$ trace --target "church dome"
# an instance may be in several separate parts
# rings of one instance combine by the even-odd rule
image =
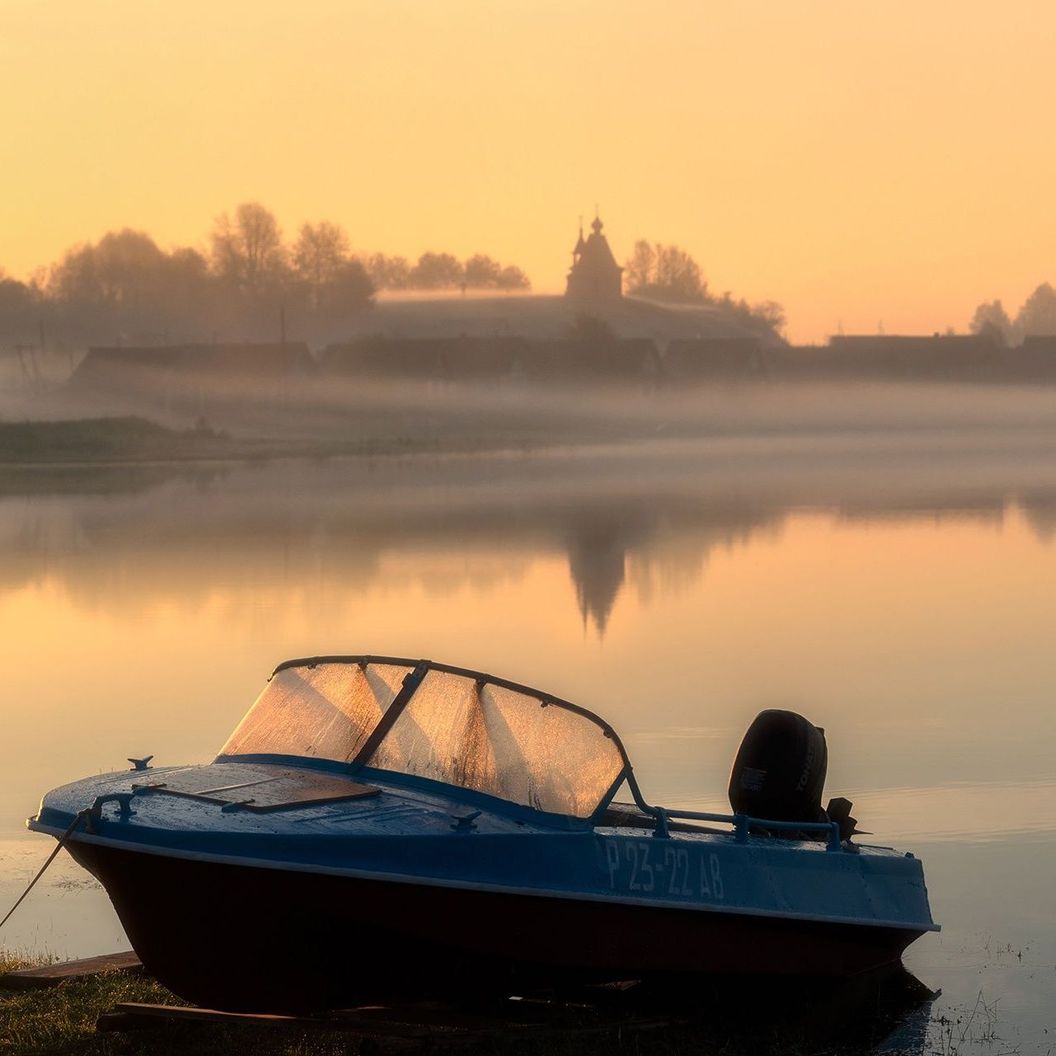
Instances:
[[[604,225],[597,214],[591,226],[592,232],[584,242],[581,231],[574,253],[573,264],[567,279],[566,296],[587,302],[611,300],[622,296],[622,268],[618,265],[607,240],[602,231]]]

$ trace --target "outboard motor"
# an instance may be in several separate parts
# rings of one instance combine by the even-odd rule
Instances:
[[[757,716],[745,734],[733,765],[729,787],[729,799],[734,812],[757,818],[785,821],[819,822],[829,820],[820,804],[827,767],[827,750],[824,731],[797,713],[781,710],[765,710]],[[764,827],[753,826],[753,831],[765,831]]]

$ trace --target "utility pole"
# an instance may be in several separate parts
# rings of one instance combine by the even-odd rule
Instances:
[[[37,346],[34,344],[20,343],[13,346],[18,356],[24,380],[31,385],[40,381],[40,372],[36,354]],[[28,368],[24,353],[29,353],[29,364],[32,370]]]
[[[14,348],[18,358],[21,370],[23,376],[23,380],[28,381],[29,379],[24,357],[23,352],[27,346],[20,344],[15,344]]]

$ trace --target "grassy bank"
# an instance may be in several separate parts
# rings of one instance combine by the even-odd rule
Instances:
[[[139,417],[120,417],[46,421],[0,422],[0,461],[16,463],[50,463],[132,461],[233,457],[232,453],[245,446],[207,427],[177,431]]]
[[[181,1003],[165,989],[146,977],[112,973],[88,979],[66,982],[50,989],[0,992],[0,1054],[8,1056],[204,1056],[324,1056],[435,1051],[437,1047],[412,1040],[363,1039],[344,1033],[276,1026],[230,1026],[164,1023],[146,1030],[96,1033],[96,1019],[119,1002]],[[438,1047],[445,1052],[539,1056],[600,1056],[615,1052],[662,1055],[714,1053],[711,1046],[680,1031],[665,1030],[621,1037],[619,1033],[550,1035],[534,1039],[500,1038],[464,1039]],[[0,973],[25,965],[0,956]]]
[[[96,1019],[120,1002],[181,1004],[172,994],[146,976],[112,973],[64,983],[48,990],[0,991],[0,1056],[249,1056],[336,1056],[340,1054],[443,1052],[504,1056],[602,1056],[621,1052],[641,1056],[800,1056],[820,1052],[830,1055],[870,1052],[897,1027],[909,1044],[928,1021],[931,994],[904,972],[895,983],[860,986],[851,1002],[830,988],[799,990],[790,985],[762,1000],[755,989],[694,987],[674,998],[664,989],[646,999],[617,1004],[602,1018],[583,1007],[568,1006],[548,1017],[545,1033],[529,1034],[497,1030],[495,1005],[481,1020],[470,1011],[468,1016],[486,1029],[472,1037],[442,1032],[427,1038],[368,1038],[296,1025],[213,1024],[160,1022],[149,1029],[96,1033]],[[25,966],[0,952],[0,973]],[[619,1029],[614,1020],[630,1014],[640,1022]],[[615,993],[601,1004],[612,1004]]]
[[[110,973],[87,979],[67,982],[49,989],[10,991],[0,989],[0,1055],[7,1056],[184,1056],[327,1056],[360,1051],[356,1040],[343,1036],[260,1028],[165,1024],[152,1029],[127,1033],[96,1033],[96,1018],[120,1002],[180,1003],[173,995],[148,977],[119,973]],[[0,954],[0,974],[28,965]]]
[[[16,991],[0,990],[0,1054],[15,1054],[108,1054],[126,1050],[114,1044],[116,1038],[95,1034],[95,1022],[99,1014],[121,1001],[157,1002],[171,1000],[172,996],[151,980],[133,975],[113,973],[84,980],[72,981],[50,989]],[[0,950],[0,974],[30,965],[26,962],[6,955]],[[166,1052],[165,1047],[140,1051]],[[192,1049],[171,1049],[191,1053]]]
[[[0,422],[0,476],[15,471],[51,471],[74,468],[172,463],[243,462],[287,458],[475,453],[542,446],[550,437],[529,430],[483,431],[473,423],[461,428],[402,429],[400,422],[359,422],[356,429],[330,427],[320,429],[316,435],[230,435],[205,426],[179,431],[140,417],[108,417],[102,418]]]

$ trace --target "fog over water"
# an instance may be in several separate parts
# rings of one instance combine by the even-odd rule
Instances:
[[[677,436],[749,436],[761,441],[775,437],[876,434],[870,440],[890,445],[899,434],[942,435],[945,444],[972,443],[983,437],[996,449],[1033,440],[1047,447],[1056,433],[1056,386],[839,379],[783,382],[718,376],[703,384],[650,383],[596,384],[570,377],[543,384],[511,379],[498,383],[347,376],[248,378],[244,375],[179,377],[156,369],[121,368],[118,385],[108,373],[104,385],[65,383],[70,371],[64,359],[55,382],[39,385],[0,384],[0,421],[84,418],[106,415],[141,415],[175,428],[188,428],[201,418],[237,437],[298,438],[322,445],[356,441],[382,452],[396,443],[424,450],[485,449]]]
[[[343,651],[419,655],[487,670],[534,685],[598,711],[621,732],[647,795],[662,803],[723,810],[730,761],[753,714],[771,704],[796,708],[827,729],[831,759],[826,795],[846,794],[870,840],[918,853],[924,861],[935,914],[945,930],[912,946],[907,964],[927,985],[945,992],[932,1011],[932,1042],[939,1047],[943,1021],[983,997],[996,1004],[1000,1036],[1023,1053],[1047,1053],[1056,952],[1048,888],[1056,870],[1056,788],[1051,761],[1056,719],[1051,633],[1056,615],[1056,395],[963,389],[742,390],[674,397],[671,429],[655,429],[653,397],[611,395],[591,408],[613,435],[498,451],[188,464],[0,469],[0,632],[5,642],[5,737],[0,753],[0,898],[12,899],[50,849],[20,827],[47,788],[153,751],[161,764],[209,760],[279,660],[292,656]],[[125,939],[102,893],[65,859],[9,925],[15,947],[75,956],[123,946]],[[992,1056],[999,1050],[968,1037],[963,1048]],[[575,396],[559,398],[565,423],[574,418]],[[628,426],[633,406],[651,408]]]

